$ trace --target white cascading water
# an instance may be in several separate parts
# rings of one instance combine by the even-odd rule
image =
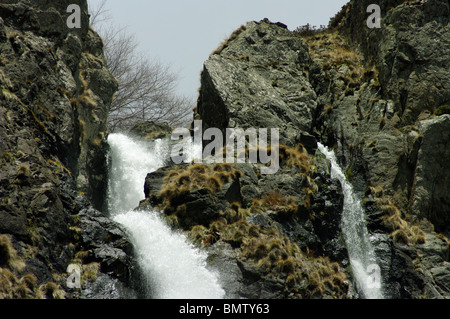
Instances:
[[[110,214],[113,219],[125,227],[129,234],[138,256],[138,261],[146,279],[148,297],[156,299],[215,299],[224,298],[225,293],[219,283],[218,275],[207,268],[207,258],[206,254],[191,244],[182,233],[173,232],[161,217],[159,212],[153,211],[137,211],[133,210],[144,197],[144,184],[147,174],[156,170],[164,165],[164,161],[169,154],[167,143],[163,140],[157,140],[153,143],[136,141],[123,134],[111,134],[108,138],[110,149],[110,171],[108,205]]]
[[[324,145],[318,143],[318,148],[326,157],[331,163],[331,177],[339,180],[341,184],[344,196],[344,204],[341,225],[345,239],[353,275],[355,278],[361,294],[364,298],[371,299],[382,299],[383,295],[382,291],[381,278],[377,278],[379,284],[373,283],[373,270],[378,268],[374,249],[371,243],[366,223],[364,210],[361,205],[360,201],[354,191],[352,186],[346,179],[345,175],[339,165],[333,151],[329,151]]]

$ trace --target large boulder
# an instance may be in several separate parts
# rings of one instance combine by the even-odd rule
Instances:
[[[199,116],[203,121],[203,130],[210,127],[219,128],[225,133],[225,128],[279,128],[281,142],[293,146],[301,140],[301,132],[310,132],[312,128],[313,115],[316,105],[316,95],[306,76],[310,59],[307,48],[301,40],[294,36],[282,23],[274,24],[267,20],[257,22],[251,22],[237,30],[233,34],[205,63],[201,78],[202,83],[197,111]]]

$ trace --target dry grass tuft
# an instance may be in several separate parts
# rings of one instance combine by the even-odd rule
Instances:
[[[204,190],[211,196],[220,191],[225,184],[241,177],[243,173],[238,170],[233,168],[231,164],[216,164],[212,166],[209,166],[201,164],[193,164],[185,169],[180,168],[169,171],[163,180],[163,186],[158,196],[162,199],[163,205],[160,207],[168,214],[172,213],[177,211],[177,205],[174,204],[175,201],[191,192],[198,190]]]
[[[366,196],[370,195],[374,196],[375,204],[386,214],[381,217],[382,224],[391,231],[390,237],[396,242],[397,242],[409,245],[419,245],[425,243],[425,233],[419,226],[410,224],[404,217],[400,209],[388,198],[384,195],[384,191],[380,186],[376,187],[369,186],[366,190]]]
[[[8,267],[13,270],[21,271],[25,268],[25,264],[22,259],[18,257],[17,252],[13,246],[10,237],[6,235],[0,235],[0,267]]]
[[[291,216],[295,215],[298,211],[299,207],[298,206],[297,200],[295,197],[291,196],[286,197],[281,194],[280,190],[276,189],[276,190],[265,195],[260,199],[254,199],[250,208],[251,214],[262,213],[268,210],[275,211],[285,216]]]
[[[228,47],[229,43],[234,40],[243,32],[247,29],[245,25],[242,25],[241,27],[236,30],[231,34],[229,38],[222,42],[220,46],[215,50],[210,54],[213,55],[220,54],[224,49]]]

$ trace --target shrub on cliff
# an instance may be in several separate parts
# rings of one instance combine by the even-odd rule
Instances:
[[[91,21],[103,39],[105,60],[107,67],[118,81],[119,87],[111,106],[109,116],[109,128],[111,132],[129,130],[137,121],[149,121],[166,122],[175,127],[188,125],[191,119],[191,111],[193,102],[189,98],[176,94],[175,90],[177,83],[177,75],[171,71],[169,67],[158,62],[152,61],[138,53],[138,44],[135,38],[123,29],[111,24],[107,24],[108,20],[107,12],[104,1],[101,5],[91,10]]]

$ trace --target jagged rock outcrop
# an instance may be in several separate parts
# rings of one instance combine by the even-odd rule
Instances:
[[[421,144],[418,150],[411,195],[409,204],[411,210],[416,216],[427,218],[434,225],[437,230],[443,230],[447,229],[450,222],[450,207],[449,190],[450,176],[446,168],[450,153],[448,146],[450,142],[450,115],[443,115],[441,116],[427,119],[419,122],[418,132],[421,137]]]
[[[384,230],[396,241],[418,227],[426,233],[425,240],[412,248],[395,243],[394,251],[386,251],[380,255],[392,255],[392,264],[396,254],[404,257],[405,272],[412,273],[421,280],[411,280],[391,295],[392,297],[421,296],[440,298],[449,296],[447,277],[440,272],[450,272],[447,258],[435,257],[436,264],[420,263],[423,248],[428,242],[437,244],[436,251],[440,251],[440,245],[447,246],[450,191],[448,187],[449,170],[445,169],[443,163],[448,161],[449,127],[448,105],[450,100],[449,89],[449,17],[450,7],[448,1],[380,1],[381,15],[381,28],[370,29],[365,26],[369,1],[350,1],[330,23],[332,32],[306,37],[315,66],[311,79],[318,95],[319,105],[315,130],[317,135],[330,146],[334,145],[343,165],[347,167],[348,176],[363,197],[368,188],[377,187],[383,191],[383,199],[377,199],[380,214],[391,227]],[[433,276],[435,267],[441,275]],[[339,48],[338,55],[329,52]],[[398,216],[398,224],[391,223]],[[337,63],[341,59],[346,65]]]
[[[419,151],[422,155],[422,161],[426,161],[421,147],[434,149],[441,154],[440,158],[449,158],[444,146],[449,140],[448,127],[449,123],[448,118],[440,112],[450,104],[450,67],[449,19],[450,11],[448,1],[419,1],[415,2],[393,1],[381,1],[380,5],[382,14],[381,29],[363,27],[367,17],[366,9],[370,1],[351,1],[331,24],[360,52],[367,77],[369,69],[374,65],[376,78],[369,87],[362,85],[359,90],[349,97],[334,95],[333,114],[324,123],[323,127],[334,132],[325,135],[339,142],[347,151],[342,150],[349,166],[362,167],[368,185],[381,185],[400,207],[418,216],[430,218],[430,209],[434,216],[431,220],[439,232],[448,232],[449,197],[441,195],[449,192],[448,186],[433,187],[431,180],[437,180],[433,176],[437,173],[444,184],[449,177],[448,172],[431,163],[430,170],[435,172],[426,177],[429,189],[415,188],[416,181],[424,178],[421,174],[421,164],[417,162]],[[437,139],[423,141],[423,127],[430,125],[430,122],[440,122]],[[436,156],[429,153],[429,162],[435,163]],[[423,192],[430,192],[426,197],[433,198],[432,202],[422,197]],[[428,201],[426,207],[419,203],[424,200]],[[353,166],[354,161],[360,162]]]
[[[369,224],[382,264],[387,297],[398,298],[440,298],[449,296],[448,283],[449,266],[447,252],[449,188],[448,173],[444,163],[448,162],[449,122],[448,110],[449,98],[449,5],[447,0],[413,2],[393,1],[381,1],[382,28],[370,29],[366,26],[368,1],[351,1],[331,20],[329,29],[313,32],[289,32],[284,25],[267,21],[251,22],[235,31],[206,61],[201,77],[202,85],[195,117],[204,121],[204,128],[218,127],[225,133],[225,127],[279,127],[282,143],[291,145],[308,140],[310,145],[317,139],[334,148],[349,180],[369,206]],[[435,264],[428,262],[432,251],[436,251]]]
[[[350,283],[344,270],[349,264],[342,233],[339,227],[343,203],[343,196],[340,183],[329,176],[329,164],[320,157],[308,153],[306,148],[282,146],[280,150],[280,168],[276,174],[264,175],[260,173],[261,165],[245,163],[239,164],[220,163],[207,165],[203,164],[169,164],[147,175],[144,188],[145,198],[140,204],[139,209],[160,209],[170,226],[183,231],[197,245],[208,252],[208,266],[219,271],[221,283],[225,290],[227,298],[315,298],[322,297],[345,298],[349,292]]]
[[[383,27],[370,29],[364,26],[368,15],[366,11],[371,2],[365,1],[351,1],[344,10],[346,13],[342,19],[334,21],[334,26],[338,27],[340,31],[348,36],[349,40],[356,45],[363,55],[366,61],[372,61],[377,67],[383,95],[390,98],[394,103],[394,112],[399,117],[402,126],[413,125],[420,117],[432,115],[440,105],[448,105],[450,101],[450,81],[449,68],[450,58],[448,53],[450,49],[449,34],[449,2],[444,0],[413,1],[387,0],[377,2],[381,8],[382,18],[381,23]]]
[[[301,141],[301,133],[311,132],[313,120],[313,113],[316,107],[316,94],[306,76],[310,60],[307,46],[298,38],[293,36],[286,26],[280,23],[274,24],[268,21],[251,22],[235,31],[210,57],[205,63],[201,78],[201,86],[197,112],[199,116],[203,121],[203,130],[212,127],[222,129],[239,127],[245,129],[250,127],[273,128],[280,128],[280,139],[282,143],[292,146]]]
[[[348,266],[348,259],[339,224],[343,202],[342,191],[338,181],[333,181],[323,172],[310,172],[302,174],[299,168],[284,164],[277,175],[261,176],[258,168],[249,164],[218,164],[212,165],[194,164],[179,166],[167,166],[147,175],[145,186],[146,200],[141,202],[140,209],[160,209],[166,214],[168,223],[178,229],[184,230],[189,238],[208,252],[209,266],[219,271],[222,284],[228,298],[314,298],[326,296],[345,299],[350,284],[343,269]],[[304,191],[309,187],[318,187],[316,192]]]
[[[89,26],[86,1],[7,1],[0,2],[0,233],[3,239],[0,244],[2,253],[0,265],[2,274],[11,274],[1,277],[0,297],[13,298],[37,297],[50,298],[73,297],[78,298],[102,296],[117,297],[130,296],[127,286],[132,266],[132,252],[124,231],[97,210],[102,208],[107,177],[106,156],[107,112],[118,83],[104,65],[102,40]],[[81,7],[81,29],[68,29],[66,22],[68,5],[76,3]],[[86,290],[69,289],[67,283],[69,263],[81,267],[81,281]],[[3,261],[13,258],[20,261],[20,267],[14,267]],[[95,283],[96,278],[100,278],[108,292]]]
[[[163,210],[169,224],[185,232],[193,242],[209,252],[209,266],[220,270],[227,296],[235,298],[343,298],[355,296],[347,253],[340,227],[343,199],[341,185],[330,177],[328,163],[316,149],[317,139],[335,150],[349,180],[364,200],[371,237],[380,260],[387,298],[448,298],[450,294],[449,211],[449,122],[449,2],[442,0],[407,2],[396,0],[379,1],[382,12],[381,29],[369,29],[366,25],[368,0],[351,0],[332,20],[328,29],[315,32],[291,32],[281,23],[273,23],[265,19],[242,26],[210,56],[202,71],[200,95],[194,118],[203,121],[203,130],[214,126],[226,134],[225,128],[280,128],[280,170],[272,175],[261,174],[261,164],[170,165],[148,175],[144,188],[146,198],[139,207]],[[106,188],[107,112],[118,83],[104,66],[102,39],[88,26],[87,1],[3,0],[0,7],[0,297],[15,298],[36,297],[109,298],[136,297],[129,284],[139,276],[133,258],[133,251],[123,229],[100,212],[103,208]],[[167,137],[173,128],[156,123],[138,123],[131,133],[145,139]],[[82,21],[81,29],[69,29],[66,24],[67,5],[80,4]],[[81,266],[83,290],[68,289],[68,264]]]

